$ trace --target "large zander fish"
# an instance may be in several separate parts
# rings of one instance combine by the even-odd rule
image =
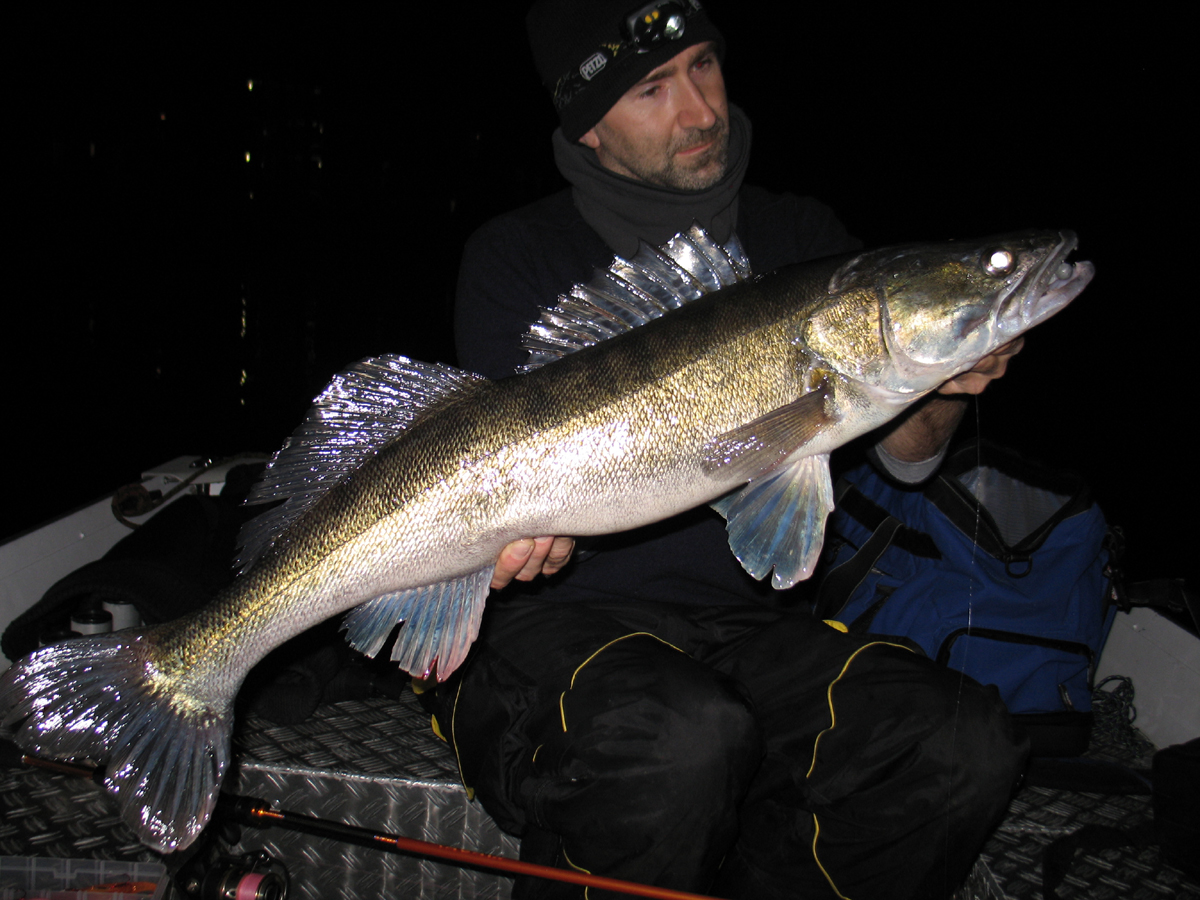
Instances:
[[[243,574],[206,609],[149,630],[72,640],[41,649],[11,668],[0,682],[0,716],[29,753],[100,762],[125,820],[146,844],[166,852],[192,843],[211,815],[228,761],[233,699],[247,671],[273,647],[335,613],[347,610],[348,640],[366,653],[377,653],[398,621],[403,621],[392,655],[407,672],[443,679],[461,663],[475,636],[497,554],[510,540],[533,535],[587,535],[631,529],[711,501],[727,519],[732,550],[751,574],[785,588],[812,573],[832,499],[828,452],[894,417],[923,395],[1069,303],[1093,277],[1090,263],[1069,264],[1074,234],[1031,232],[974,242],[905,246],[797,266],[754,280],[736,241],[722,250],[696,228],[657,251],[645,247],[632,262],[619,261],[544,314],[526,341],[534,350],[529,372],[497,383],[444,366],[387,357],[364,361],[334,380],[268,469],[252,500],[287,502],[252,521],[243,541]]]

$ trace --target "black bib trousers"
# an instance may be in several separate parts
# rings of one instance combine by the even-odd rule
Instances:
[[[846,634],[805,614],[748,606],[695,607],[641,602],[562,603],[518,598],[489,610],[475,652],[431,699],[439,725],[457,754],[464,783],[504,829],[522,837],[522,859],[619,878],[732,898],[896,898],[948,896],[961,881],[1015,789],[1026,756],[997,692],[932,662],[899,639]],[[515,898],[616,898],[616,894],[533,878],[520,878],[514,887]]]

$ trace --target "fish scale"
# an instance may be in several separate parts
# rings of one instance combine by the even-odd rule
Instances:
[[[833,499],[827,454],[900,413],[910,404],[1070,302],[1092,277],[1091,264],[1065,262],[1076,241],[1070,232],[1032,232],[968,242],[897,247],[808,264],[753,279],[736,243],[722,250],[697,228],[659,249],[645,248],[547,309],[530,333],[531,359],[523,375],[494,382],[446,367],[389,356],[366,360],[336,377],[268,468],[251,501],[284,501],[246,526],[241,576],[202,611],[153,629],[69,641],[36,652],[0,677],[0,714],[23,749],[51,757],[89,757],[108,764],[106,785],[141,841],[166,852],[192,843],[211,814],[228,761],[234,696],[248,670],[274,646],[341,611],[350,644],[377,653],[397,622],[404,622],[391,654],[403,669],[426,678],[444,678],[462,662],[478,628],[496,557],[507,542],[532,535],[609,533],[644,525],[709,502],[727,519],[731,550],[750,574],[783,589],[812,574]]]

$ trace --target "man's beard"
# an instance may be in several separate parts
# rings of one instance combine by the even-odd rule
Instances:
[[[655,185],[682,190],[698,191],[710,188],[722,178],[727,170],[729,151],[729,132],[727,119],[718,118],[709,129],[691,131],[669,148],[665,165],[655,170],[634,173],[642,180]],[[711,141],[712,145],[696,156],[680,159],[676,153]]]

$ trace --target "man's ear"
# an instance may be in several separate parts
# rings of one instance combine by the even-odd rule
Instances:
[[[596,134],[594,127],[580,137],[579,142],[588,147],[594,150],[598,149],[600,145],[600,140]]]

